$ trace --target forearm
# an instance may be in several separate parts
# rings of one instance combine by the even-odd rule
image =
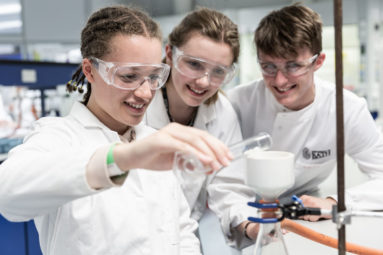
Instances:
[[[62,152],[34,152],[30,151],[20,152],[16,155],[13,155],[1,165],[0,176],[0,212],[5,215],[8,219],[16,221],[28,220],[34,217],[51,211],[72,200],[96,193],[87,183],[85,174],[86,164],[93,152],[82,148],[82,151],[74,152],[75,151]],[[68,156],[67,160],[62,160],[64,156]]]

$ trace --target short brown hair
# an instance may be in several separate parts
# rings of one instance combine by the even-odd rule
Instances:
[[[81,33],[81,53],[83,58],[95,57],[100,58],[110,53],[113,49],[110,48],[110,42],[113,37],[118,34],[127,35],[139,35],[151,38],[156,38],[162,41],[162,35],[158,25],[150,16],[140,9],[124,6],[113,6],[100,9],[91,15]],[[67,89],[69,92],[77,90],[82,94],[82,87],[85,81],[85,76],[82,72],[81,64],[67,85]],[[87,91],[84,97],[84,103],[87,104],[91,91],[91,87],[90,83],[87,83]]]
[[[172,31],[169,35],[169,44],[172,46],[180,47],[186,43],[194,33],[198,33],[211,39],[217,42],[223,42],[229,46],[233,55],[233,63],[237,63],[239,55],[240,48],[238,28],[236,24],[224,14],[218,11],[204,7],[201,7],[196,10],[189,13]],[[206,104],[214,103],[218,98],[218,92],[205,101]]]
[[[255,32],[254,41],[258,52],[260,51],[265,54],[276,57],[296,57],[298,54],[298,50],[306,47],[314,54],[320,53],[322,50],[322,22],[319,14],[299,3],[294,4],[272,12],[262,19],[258,27]]]

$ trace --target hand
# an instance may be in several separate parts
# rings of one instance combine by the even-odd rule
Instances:
[[[129,144],[123,144],[115,146],[114,154],[117,165],[122,169],[129,169],[140,168],[158,170],[167,170],[171,169],[175,152],[178,151],[190,154],[194,154],[205,166],[215,170],[220,169],[222,165],[227,166],[232,158],[232,156],[226,145],[216,138],[204,131],[191,127],[184,126],[176,123],[171,123],[153,134],[141,140],[136,141]]]
[[[315,197],[306,195],[304,195],[300,197],[305,207],[309,207],[325,209],[331,210],[333,205],[336,205],[337,203],[334,199],[330,198],[329,197],[324,199],[322,198]],[[307,215],[300,217],[304,220],[311,221],[317,221],[321,218],[329,219],[332,217],[329,215]]]

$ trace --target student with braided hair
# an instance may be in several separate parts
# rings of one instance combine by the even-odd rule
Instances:
[[[26,137],[24,143],[11,151],[8,158],[0,167],[0,213],[13,222],[33,219],[39,233],[41,249],[46,254],[200,254],[199,242],[194,234],[198,224],[189,217],[190,210],[172,171],[159,171],[171,169],[174,152],[194,153],[207,167],[217,170],[232,158],[226,146],[217,139],[200,130],[175,124],[168,125],[157,132],[140,123],[147,108],[155,93],[165,82],[169,73],[169,67],[161,62],[161,35],[158,25],[146,14],[136,9],[119,6],[104,8],[94,13],[89,19],[81,35],[82,64],[68,85],[69,91],[80,90],[87,80],[87,87],[83,102],[76,102],[67,117],[49,117],[38,120],[32,133]]]

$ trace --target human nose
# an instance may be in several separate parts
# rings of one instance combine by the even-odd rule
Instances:
[[[205,72],[203,76],[197,79],[196,82],[199,86],[203,87],[207,87],[210,86],[210,77],[209,72]]]
[[[275,84],[278,85],[284,85],[287,81],[288,83],[288,77],[281,71],[283,70],[277,69],[277,72],[274,79],[275,79]]]
[[[148,79],[144,79],[144,80],[139,86],[139,87],[134,90],[134,93],[137,97],[151,99],[153,95],[152,92],[150,85],[150,83]]]

